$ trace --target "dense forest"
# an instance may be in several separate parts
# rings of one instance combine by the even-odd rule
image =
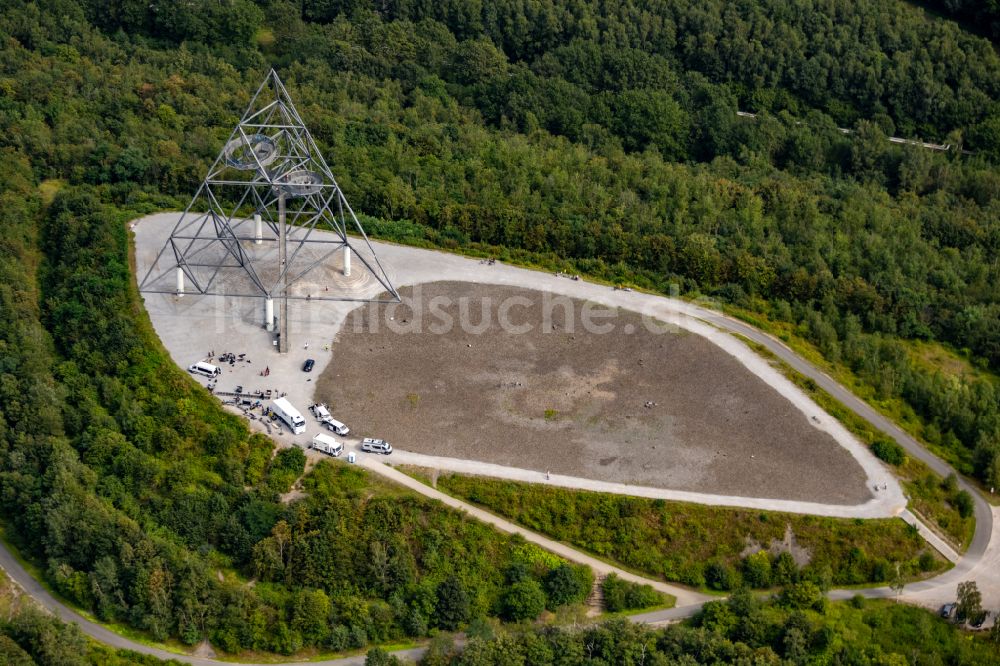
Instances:
[[[178,665],[182,662],[173,661],[165,662],[158,659],[126,650],[118,650],[89,641],[77,626],[65,623],[44,611],[24,595],[7,577],[4,573],[0,572],[0,657],[0,664],[7,666],[154,666]]]
[[[342,649],[460,626],[479,616],[523,617],[512,609],[511,589],[549,606],[580,599],[588,585],[583,572],[425,501],[325,464],[306,477],[307,498],[290,504],[279,501],[305,462],[293,453],[278,455],[185,378],[156,344],[129,272],[127,219],[185,205],[267,68],[277,66],[347,195],[378,236],[586,273],[598,279],[710,298],[786,326],[874,388],[874,400],[902,399],[914,410],[924,439],[986,483],[1000,485],[1000,312],[1000,60],[990,43],[905,3],[786,0],[686,2],[282,2],[238,0],[211,2],[13,0],[0,13],[0,192],[6,232],[0,246],[0,491],[9,538],[37,561],[58,592],[107,619],[192,643],[207,635],[222,650]],[[915,342],[940,342],[966,355],[978,372],[956,377],[913,358]],[[944,141],[953,149],[939,152],[887,142],[888,135]],[[573,582],[568,596],[554,581]]]
[[[742,587],[727,600],[708,603],[694,619],[653,630],[621,618],[584,626],[499,625],[495,622],[477,622],[470,626],[460,647],[455,635],[445,631],[433,637],[418,664],[422,666],[574,666],[578,664],[637,666],[676,664],[688,665],[729,663],[777,664],[911,664],[931,666],[935,664],[991,665],[1000,657],[1000,626],[973,639],[928,611],[886,601],[865,601],[859,596],[847,602],[828,603],[809,584],[789,587],[769,599],[755,597]],[[0,663],[12,666],[155,666],[182,663],[174,660],[167,662],[125,650],[116,651],[87,640],[76,626],[67,625],[10,595],[10,587],[4,584],[0,601],[5,617],[0,623]],[[403,662],[380,648],[371,648],[365,660],[366,666],[391,666]],[[964,597],[961,611],[966,617],[981,611],[974,588]]]
[[[273,443],[261,435],[250,435],[242,420],[222,412],[214,399],[186,377],[155,344],[145,318],[136,310],[137,298],[128,265],[126,221],[142,211],[104,205],[88,190],[68,188],[44,203],[25,164],[10,160],[9,178],[0,187],[0,200],[7,204],[7,243],[0,261],[0,304],[8,316],[0,320],[2,373],[0,384],[0,504],[12,543],[38,560],[55,591],[105,620],[130,624],[160,641],[173,636],[190,645],[206,637],[226,652],[252,649],[292,654],[306,647],[343,650],[462,626],[473,618],[496,615],[515,621],[582,600],[591,590],[590,573],[436,504],[376,483],[356,468],[319,464],[304,480],[306,499],[284,504],[279,498],[303,472],[306,458],[300,449],[285,449],[272,457]],[[519,606],[526,589],[533,605]]]
[[[30,158],[34,177],[98,188],[117,203],[140,201],[181,206],[269,64],[279,65],[354,206],[374,217],[370,229],[395,240],[483,251],[650,288],[696,294],[766,316],[817,346],[827,360],[856,372],[876,401],[900,399],[911,407],[921,436],[964,472],[1000,486],[1000,396],[994,382],[971,372],[957,379],[916,361],[906,340],[943,342],[995,371],[1000,365],[1000,176],[993,161],[1000,157],[1000,59],[989,43],[896,0],[871,3],[823,2],[665,3],[658,13],[616,3],[456,3],[255,3],[233,0],[197,12],[175,3],[27,4],[6,14],[4,141]],[[939,152],[886,142],[889,133],[947,141],[954,150]],[[755,120],[735,115],[739,108],[759,112]],[[810,94],[805,84],[818,81],[821,94]]]
[[[902,665],[964,664],[985,666],[996,662],[1000,630],[991,633],[989,640],[967,640],[942,620],[923,610],[884,602],[866,602],[859,597],[848,603],[825,604],[814,589],[803,586],[789,589],[778,597],[764,602],[742,589],[724,602],[710,602],[692,621],[653,629],[621,619],[582,629],[549,628],[517,631],[479,631],[471,637],[460,652],[454,649],[446,636],[432,642],[420,666],[490,666],[501,664],[540,666],[580,664],[638,666],[741,664],[774,665],[787,664]],[[397,662],[380,651],[372,651],[365,662],[369,666],[388,666]]]
[[[940,12],[944,15],[953,17],[962,22],[965,27],[990,37],[994,40],[1000,40],[1000,5],[994,0],[985,1],[979,0],[926,0],[923,4]]]

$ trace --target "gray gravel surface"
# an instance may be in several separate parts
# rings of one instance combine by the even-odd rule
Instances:
[[[372,305],[351,312],[338,337],[335,356],[318,382],[317,395],[331,405],[340,420],[356,425],[356,434],[383,436],[407,451],[475,460],[613,482],[723,494],[857,505],[870,498],[861,465],[828,434],[812,425],[808,417],[738,361],[701,336],[677,328],[671,333],[645,324],[639,314],[621,309],[600,320],[612,329],[605,334],[584,331],[581,300],[571,300],[572,315],[563,307],[547,307],[543,293],[514,287],[438,281],[420,286],[420,307]],[[499,323],[498,307],[514,298],[524,299],[509,312],[508,322],[527,332],[505,330]],[[458,325],[463,307],[475,327]],[[438,325],[448,318],[457,323],[444,333]],[[483,311],[489,313],[489,326],[480,326]],[[426,305],[435,300],[444,304],[431,312]],[[405,287],[400,294],[411,297],[413,290]]]

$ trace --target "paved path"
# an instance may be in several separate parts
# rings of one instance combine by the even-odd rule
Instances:
[[[526,529],[496,515],[432,488],[386,464],[385,459],[380,456],[363,456],[358,459],[362,466],[428,497],[435,499],[476,519],[489,524],[506,533],[519,535],[531,542],[565,559],[589,566],[598,575],[617,574],[620,578],[641,584],[648,584],[657,590],[674,596],[677,600],[677,605],[699,604],[711,599],[711,596],[628,572],[562,543]]]
[[[909,586],[901,598],[932,608],[955,599],[957,583],[966,580],[976,580],[983,595],[984,608],[1000,608],[1000,536],[997,532],[997,522],[1000,518],[978,490],[962,477],[958,476],[959,487],[969,492],[974,500],[976,531],[969,547],[953,569],[933,579]],[[812,379],[824,390],[846,407],[878,429],[891,437],[913,457],[920,460],[944,478],[954,472],[951,466],[927,450],[909,434],[812,364],[800,357],[783,343],[775,338],[733,318],[699,308],[694,308],[694,314],[713,324],[744,336],[762,345],[799,373]],[[891,596],[887,588],[880,588],[881,592],[872,591],[865,593],[871,596]]]
[[[957,563],[962,557],[951,545],[930,528],[908,509],[906,509],[899,515],[903,520],[917,529],[921,536],[953,564]]]
[[[545,473],[534,470],[483,462],[417,453],[397,449],[392,455],[392,464],[417,466],[472,475],[484,476],[598,492],[691,503],[833,517],[870,519],[901,516],[905,509],[905,500],[887,491],[880,491],[876,497],[861,505],[844,505],[692,492],[595,480],[581,477]]]
[[[906,451],[944,477],[953,471],[904,431],[776,339],[740,321],[684,301],[634,292],[615,291],[603,286],[502,265],[486,267],[476,261],[448,254],[384,244],[375,244],[396,286],[450,279],[542,289],[656,316],[708,337],[779,391],[811,417],[822,413],[815,404],[769,364],[724,330],[756,341],[878,429],[894,438]],[[147,309],[167,348],[182,367],[198,359],[189,358],[213,331],[220,342],[218,349],[233,350],[231,344],[246,344],[248,349],[264,349],[270,342],[257,325],[259,304],[219,299],[180,299],[158,296],[146,299]],[[908,586],[901,598],[930,607],[954,598],[958,581],[977,579],[987,608],[996,608],[1000,600],[1000,519],[975,489],[960,477],[959,484],[974,496],[977,527],[971,546],[953,569],[935,578]],[[180,655],[136,643],[90,621],[58,602],[4,548],[0,548],[0,564],[15,582],[42,605],[66,621],[76,622],[86,634],[104,644],[200,666],[225,663],[209,659]],[[854,455],[867,474],[870,485],[887,483],[889,498],[902,491],[887,470],[837,422],[824,414],[816,425],[829,432]],[[311,335],[315,341],[332,340],[351,305],[339,304],[329,310],[336,316],[321,318],[314,309],[306,314],[297,302],[290,328],[299,337]],[[136,225],[136,254],[140,275],[159,249],[165,233],[177,218],[174,213],[146,217]],[[473,507],[461,507],[471,515],[512,532],[579,562],[584,558],[599,571],[615,570],[611,566]],[[678,597],[678,608],[632,616],[633,621],[658,624],[696,613],[705,596],[661,583],[656,585]],[[362,464],[452,506],[464,504],[374,460],[362,459]],[[266,358],[290,377],[306,355],[317,357],[317,373],[329,362],[329,354],[320,355],[315,349]],[[859,594],[869,597],[892,597],[889,588],[831,591],[831,598],[840,599]],[[312,385],[299,380],[288,392],[303,404],[312,398]],[[231,370],[232,380],[253,379],[260,364]],[[364,663],[364,657],[310,662],[330,666]],[[358,297],[372,295],[373,285],[358,281]],[[413,659],[423,652],[418,648],[396,654]],[[621,572],[632,580],[649,581]],[[233,321],[243,324],[234,332]]]

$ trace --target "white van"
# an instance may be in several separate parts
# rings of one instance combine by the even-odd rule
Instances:
[[[346,425],[330,417],[328,417],[321,422],[323,426],[341,436],[346,436],[350,431]]]
[[[332,416],[331,415],[326,405],[322,403],[316,403],[311,405],[309,409],[312,414],[319,420],[322,421]]]
[[[198,362],[188,367],[188,371],[193,374],[197,374],[208,377],[213,378],[221,374],[221,369],[214,365],[204,362]]]
[[[346,436],[350,431],[346,425],[334,419],[328,410],[327,406],[321,403],[317,403],[310,406],[310,410],[313,414],[323,426],[341,436]]]
[[[372,438],[364,438],[361,447],[363,451],[368,452],[388,455],[392,453],[392,448],[390,444],[384,440]]]
[[[332,437],[322,434],[318,434],[314,436],[309,448],[311,448],[334,457],[339,457],[344,449],[343,444]]]
[[[306,424],[304,419],[298,410],[285,398],[277,398],[271,402],[271,411],[296,435],[304,433],[306,429]]]

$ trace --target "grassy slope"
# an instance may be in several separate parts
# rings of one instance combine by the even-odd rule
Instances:
[[[962,553],[970,544],[975,531],[975,516],[963,518],[951,501],[955,493],[946,491],[943,479],[920,461],[907,457],[905,463],[892,468],[900,479],[910,499],[910,508],[922,516],[930,526]],[[867,422],[849,410],[810,380],[804,377],[776,358],[760,345],[744,339],[746,343],[758,353],[767,358],[826,411],[837,419],[858,438],[870,446],[879,439],[884,437]]]
[[[924,438],[925,422],[901,397],[878,398],[876,389],[843,364],[834,363],[825,358],[817,347],[800,335],[792,324],[774,321],[759,313],[726,306],[726,312],[778,338],[796,353],[829,375],[835,380],[898,425],[930,451],[954,467],[961,467],[967,464],[972,451],[955,449],[932,444]],[[899,340],[905,344],[911,360],[917,366],[937,372],[952,378],[984,378],[1000,384],[1000,378],[987,370],[973,364],[963,355],[938,342]],[[986,490],[978,480],[967,476],[968,480],[982,490]],[[1000,503],[1000,497],[992,497],[991,502]]]
[[[812,559],[807,568],[819,575],[829,566],[833,582],[846,585],[873,582],[871,572],[877,559],[908,563],[915,572],[917,557],[928,548],[911,528],[898,519],[870,520],[837,519],[707,506],[589,492],[478,477],[445,474],[437,479],[438,488],[488,509],[535,530],[648,574],[692,585],[703,585],[704,565],[713,559],[735,567],[751,540],[766,548],[773,540],[782,541],[789,526],[799,546],[809,549]],[[946,566],[939,560],[934,560],[937,570]]]

